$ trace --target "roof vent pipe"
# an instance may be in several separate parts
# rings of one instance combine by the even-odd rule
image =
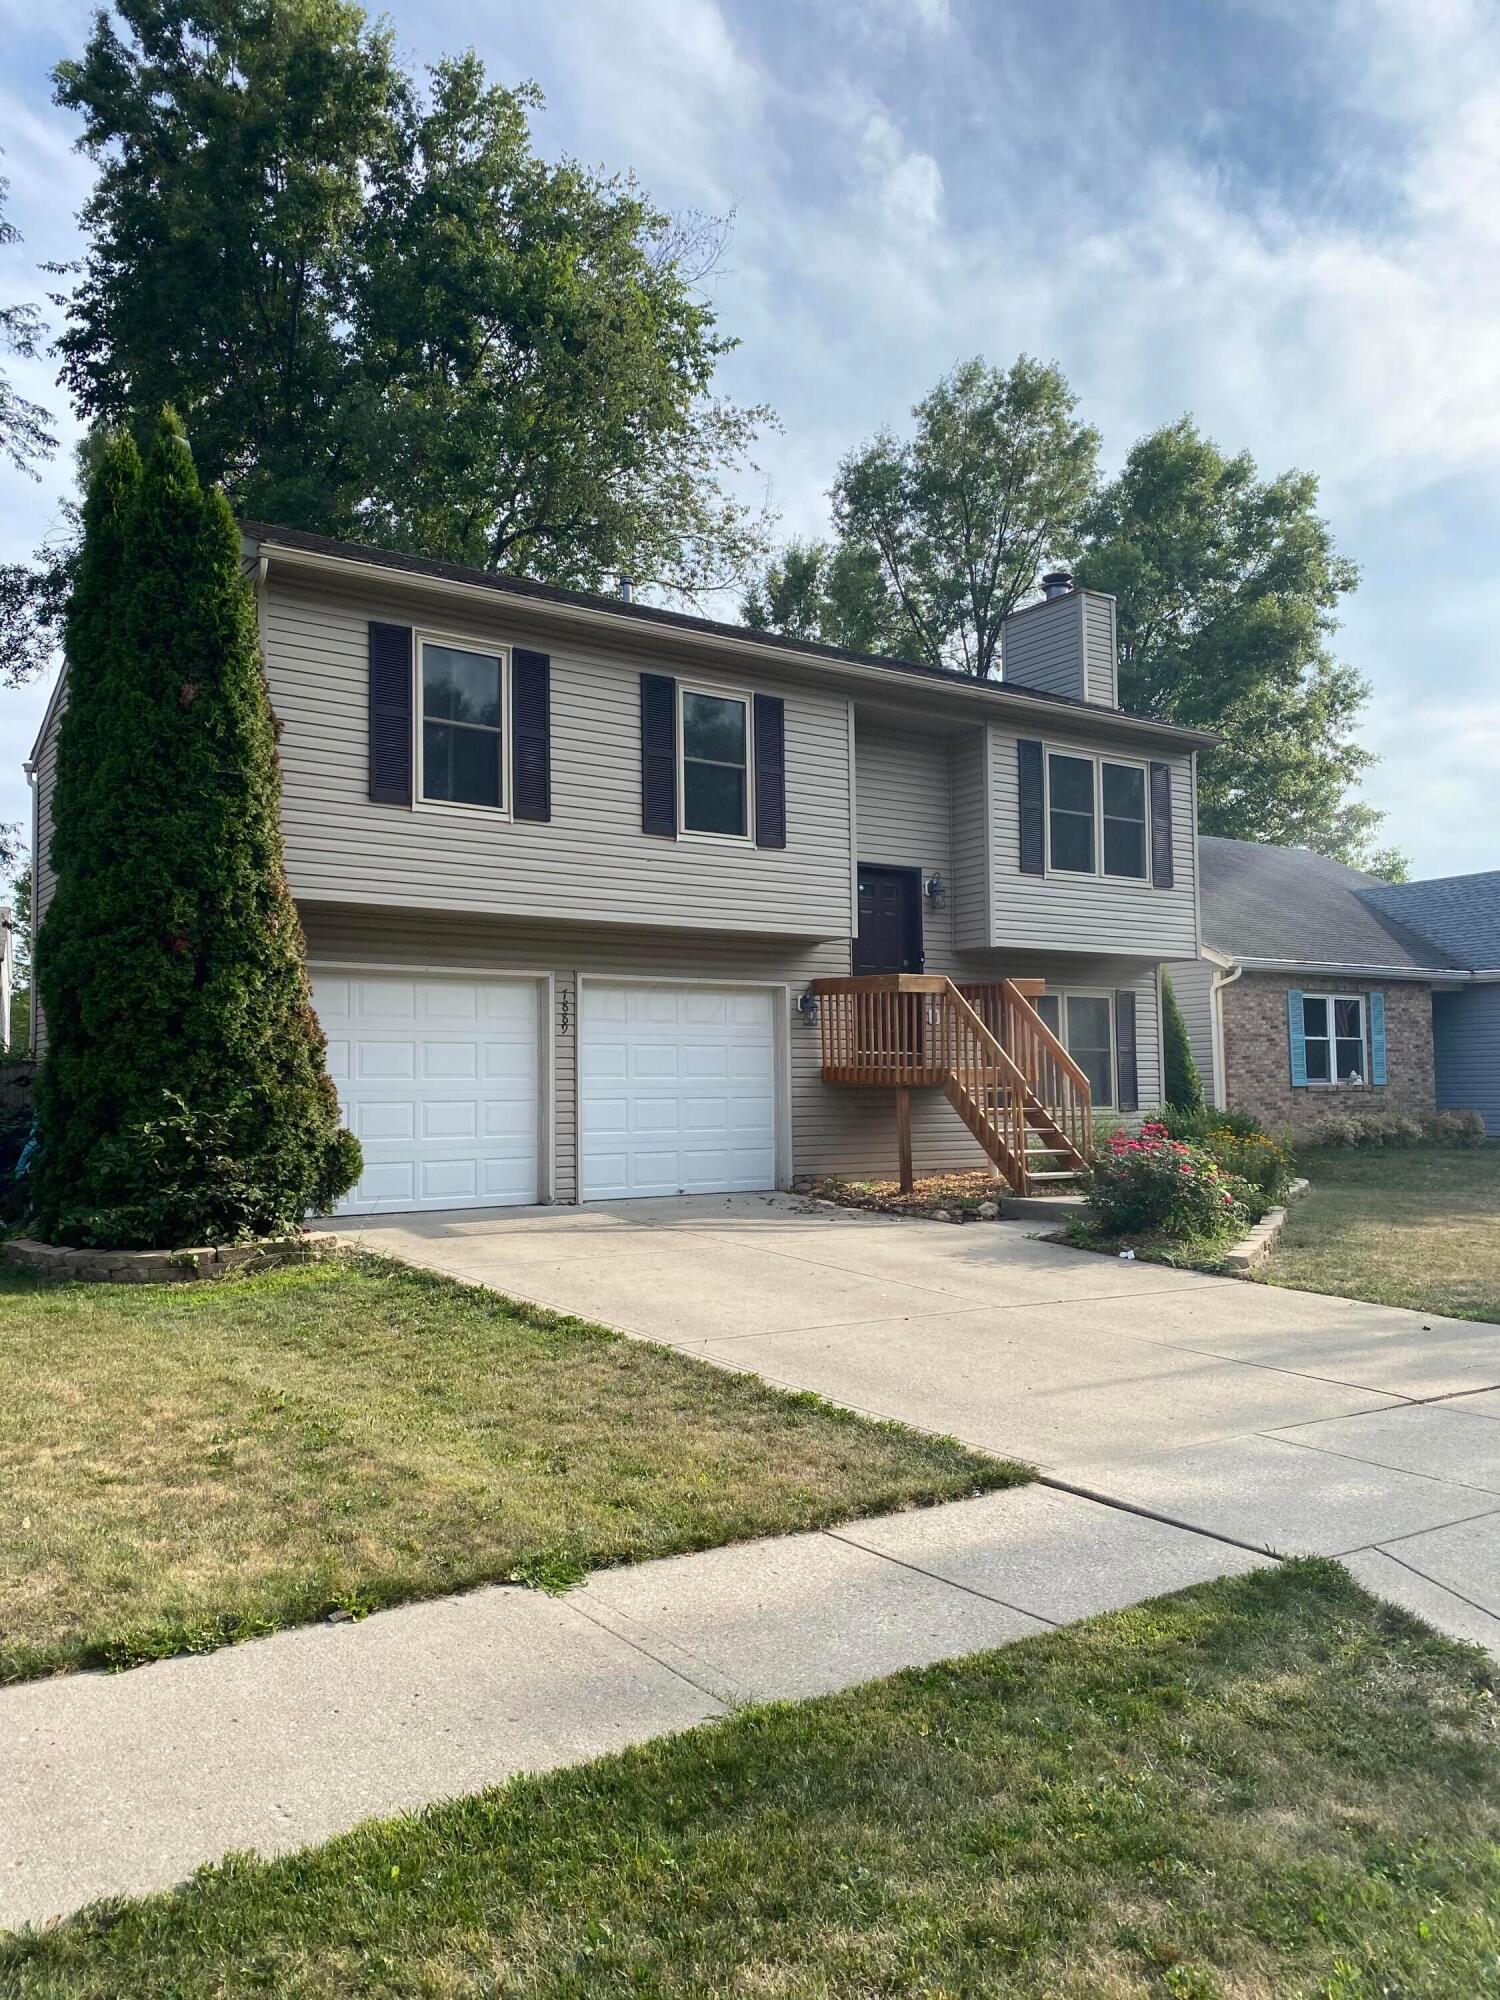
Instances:
[[[621,575],[618,579],[617,589],[619,598],[627,603],[632,601],[632,581],[629,577]]]
[[[1074,587],[1074,579],[1072,573],[1065,569],[1056,569],[1043,574],[1041,584],[1044,599],[1051,600],[1070,593]]]

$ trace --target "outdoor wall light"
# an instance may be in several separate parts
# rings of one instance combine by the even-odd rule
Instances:
[[[799,998],[796,1004],[800,1019],[807,1026],[815,1025],[818,1017],[818,997],[811,987],[807,987]]]
[[[936,872],[926,879],[924,886],[925,895],[931,908],[935,910],[941,910],[946,907],[947,887],[946,882],[940,873]]]

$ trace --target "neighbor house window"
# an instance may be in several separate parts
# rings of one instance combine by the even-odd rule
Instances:
[[[1048,759],[1049,839],[1051,868],[1061,871],[1095,873],[1095,764],[1091,758],[1052,753]]]
[[[424,640],[421,647],[422,672],[421,795],[426,800],[500,810],[506,807],[504,740],[503,731],[505,664],[503,655],[466,649],[445,643]]]
[[[1048,753],[1048,820],[1049,866],[1054,872],[1083,873],[1137,880],[1147,879],[1148,819],[1146,777],[1144,766],[1054,751]]]
[[[1112,1105],[1115,1100],[1113,1012],[1112,998],[1106,993],[1053,990],[1038,996],[1034,1003],[1038,1013],[1088,1078],[1092,1102],[1096,1107]]]
[[[748,838],[748,771],[750,728],[748,699],[684,689],[681,694],[682,830],[738,838]]]
[[[1302,998],[1303,1028],[1307,1079],[1309,1083],[1363,1084],[1368,1080],[1363,999],[1359,996],[1307,995]]]

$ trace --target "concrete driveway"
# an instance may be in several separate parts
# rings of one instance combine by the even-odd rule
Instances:
[[[1338,1554],[1370,1588],[1500,1652],[1500,1328],[1101,1258],[1036,1241],[1028,1224],[949,1225],[862,1215],[779,1195],[694,1198],[360,1220],[348,1234],[370,1248],[795,1387],[1032,1462],[1057,1481],[1254,1549]]]

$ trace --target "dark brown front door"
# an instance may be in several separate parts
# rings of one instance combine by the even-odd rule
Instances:
[[[853,971],[856,976],[897,972],[921,972],[923,959],[920,872],[916,870],[860,866],[858,873],[858,931],[853,950]]]

